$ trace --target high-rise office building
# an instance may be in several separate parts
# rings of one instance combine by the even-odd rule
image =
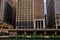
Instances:
[[[13,24],[13,1],[11,0],[7,0],[5,1],[5,5],[4,8],[5,6],[4,11],[4,22],[7,22],[9,24]]]
[[[60,0],[46,0],[47,2],[46,1],[47,5],[47,11],[48,23],[48,27],[51,28],[57,28],[55,29],[60,28]]]
[[[3,21],[3,17],[4,11],[4,1],[6,0],[2,1],[4,0],[0,0],[0,23],[4,22]]]
[[[2,23],[13,24],[13,0],[0,0],[0,23]]]
[[[25,29],[29,28],[27,29],[34,28],[38,28],[36,29],[40,28],[38,29],[43,28],[45,28],[45,24],[44,13],[44,0],[16,0],[15,4],[16,2],[16,28],[18,29],[22,28],[22,29],[26,28]]]

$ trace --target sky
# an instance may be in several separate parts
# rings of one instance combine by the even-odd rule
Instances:
[[[46,0],[44,0],[44,14],[46,14]]]
[[[43,1],[46,3],[46,0]]]

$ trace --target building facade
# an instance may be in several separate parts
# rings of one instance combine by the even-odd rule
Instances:
[[[4,22],[3,21],[3,17],[5,16],[3,16],[4,12],[4,4],[5,0],[3,1],[4,0],[0,0],[0,23]]]
[[[33,8],[34,12],[34,27],[40,29],[41,28],[45,28],[45,24],[44,11],[44,0],[34,0],[34,10]]]
[[[45,28],[45,24],[44,21],[45,23],[44,18],[44,1],[42,0],[17,0],[16,3],[16,28],[18,29],[22,28],[20,29],[25,29],[36,28],[39,29],[37,28],[41,29],[39,28]]]
[[[4,22],[8,23],[9,24],[13,24],[13,1],[11,0],[7,0],[5,1],[5,5],[4,8],[5,6],[4,11],[4,16],[3,19],[4,17]]]
[[[47,11],[48,23],[48,27],[51,28],[57,28],[55,29],[60,28],[60,0],[46,0],[47,2]]]
[[[11,0],[0,0],[0,23],[5,23],[14,25],[13,24],[13,1]]]

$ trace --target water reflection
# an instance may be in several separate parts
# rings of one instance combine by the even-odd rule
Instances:
[[[0,39],[1,40],[60,40],[60,39],[56,38],[56,39],[51,38],[47,39],[43,38],[44,39],[29,39],[17,38],[19,39],[15,38],[3,38],[5,39]]]

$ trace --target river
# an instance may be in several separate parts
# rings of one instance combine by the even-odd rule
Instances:
[[[15,38],[3,38],[5,39],[0,39],[1,40],[60,40],[60,39],[56,38],[55,39],[51,38],[45,38],[37,39],[33,39],[29,38],[31,39],[23,38],[17,38],[19,39]]]

